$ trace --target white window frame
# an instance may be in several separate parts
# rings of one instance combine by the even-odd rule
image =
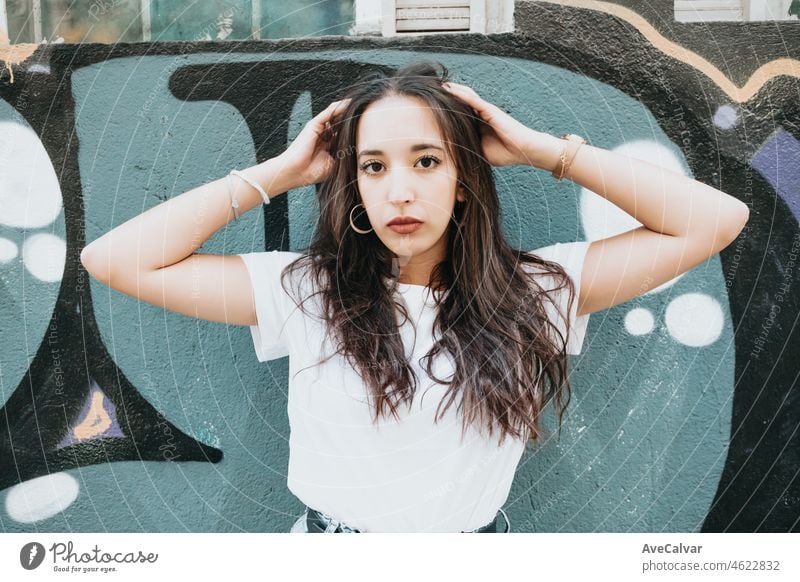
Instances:
[[[0,45],[10,44],[10,34],[8,30],[8,25],[6,4],[5,0],[0,0]]]
[[[677,22],[708,22],[727,21],[746,22],[769,21],[788,21],[797,20],[797,16],[789,16],[788,11],[792,0],[674,0],[674,17]],[[775,14],[779,14],[782,18],[774,18]]]
[[[33,22],[34,35],[34,39],[36,43],[40,43],[43,38],[42,14],[41,5],[41,0],[32,0]]]
[[[459,34],[470,33],[487,34],[513,31],[513,20],[514,0],[463,0],[459,3],[452,0],[401,0],[399,8],[397,0],[355,0],[355,25],[348,31],[353,35],[407,36],[433,34]],[[396,26],[397,9],[410,9],[426,7],[434,8],[440,6],[445,9],[456,4],[469,5],[469,29],[427,31],[423,30],[405,31],[397,31]]]

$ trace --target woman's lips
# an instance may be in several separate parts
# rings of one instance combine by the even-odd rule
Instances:
[[[397,224],[393,224],[388,227],[399,234],[406,234],[413,233],[421,227],[423,223],[421,222],[413,222],[415,223]]]

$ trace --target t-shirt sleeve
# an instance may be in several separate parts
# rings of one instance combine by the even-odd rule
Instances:
[[[569,299],[569,291],[566,287],[553,293],[555,305],[548,301],[544,302],[546,310],[550,313],[552,320],[565,338],[568,324],[571,330],[566,349],[568,354],[576,355],[581,353],[588,326],[589,314],[577,315],[583,263],[591,241],[577,241],[567,243],[557,243],[531,251],[530,254],[534,254],[543,259],[559,263],[571,279],[575,287],[575,296],[571,309],[567,312],[567,306]],[[545,278],[551,283],[543,286],[547,290],[557,287],[557,283],[549,276]],[[563,318],[564,313],[568,313],[567,321]],[[555,306],[559,308],[556,313]]]
[[[288,356],[290,351],[290,331],[288,324],[290,316],[297,306],[281,284],[281,275],[283,268],[299,256],[298,253],[277,250],[239,254],[249,273],[256,309],[257,325],[249,326],[258,362],[263,362]],[[291,280],[288,276],[286,280],[287,287],[291,290]]]

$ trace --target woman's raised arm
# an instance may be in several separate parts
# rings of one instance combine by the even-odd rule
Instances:
[[[118,291],[146,302],[190,316],[213,321],[243,325],[255,323],[255,312],[248,273],[238,256],[195,254],[196,249],[234,217],[225,177],[188,191],[158,205],[116,227],[85,247],[81,253],[81,262],[90,274],[104,284]],[[293,187],[281,173],[281,158],[273,158],[261,164],[242,170],[242,174],[260,183],[271,198]],[[240,215],[263,203],[258,191],[239,177],[230,177],[230,187],[238,201]]]
[[[749,207],[731,195],[688,177],[653,164],[586,144],[578,148],[564,177],[605,198],[642,223],[640,227],[590,243],[583,265],[577,315],[595,312],[627,301],[674,278],[700,264],[729,245],[744,229],[749,217]],[[496,106],[484,100],[471,87],[449,82],[445,87],[475,109],[489,128],[481,140],[485,156],[492,165],[527,164],[550,171],[556,169],[565,147],[565,140],[528,128]]]
[[[146,302],[196,318],[238,325],[255,325],[256,319],[252,288],[246,267],[239,256],[194,254],[195,250],[234,217],[226,176],[193,189],[154,207],[120,225],[86,246],[81,253],[81,262],[91,275],[109,287]],[[341,101],[337,101],[311,119],[283,154],[241,171],[243,176],[260,184],[271,198],[293,188],[315,183],[325,178],[333,165],[323,133],[339,110]],[[263,203],[258,190],[239,177],[230,176],[230,188],[238,202],[240,215]]]
[[[639,227],[590,243],[583,266],[578,314],[591,313],[623,303],[656,287],[703,263],[733,242],[745,227],[749,217],[749,207],[731,195],[684,175],[651,163],[586,144],[580,147],[567,173],[567,178],[605,198],[642,223]]]

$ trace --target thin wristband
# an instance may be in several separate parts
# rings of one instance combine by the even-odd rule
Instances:
[[[559,160],[552,174],[556,179],[557,182],[564,178],[581,146],[588,142],[580,136],[573,134],[566,134],[560,137],[560,139],[567,141],[559,156]]]
[[[229,173],[226,177],[226,180],[229,197],[231,201],[231,205],[234,214],[235,220],[239,220],[239,214],[238,210],[239,204],[233,193],[231,186],[231,177]]]
[[[571,166],[576,156],[577,152],[583,144],[579,143],[572,149],[569,156],[563,166],[563,170],[560,175],[559,181],[564,177],[565,177]]]
[[[566,154],[570,144],[569,143],[565,143],[559,155],[559,160],[555,168],[551,173],[555,178],[558,183],[563,177],[564,173],[564,169],[566,162]]]
[[[261,196],[265,205],[270,203],[270,199],[265,190],[258,183],[251,179],[245,176],[236,170],[232,170],[228,175],[233,175],[238,177],[242,179],[258,191]]]

